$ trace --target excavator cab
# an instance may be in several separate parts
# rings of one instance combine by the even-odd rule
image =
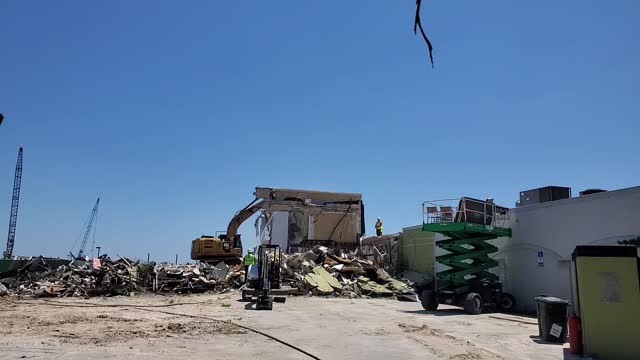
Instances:
[[[230,241],[225,233],[217,236],[203,235],[193,240],[191,250],[191,259],[196,260],[213,263],[224,262],[228,264],[238,264],[241,262],[242,252],[242,244],[240,234],[236,234],[235,241]]]
[[[234,243],[235,241],[235,245],[232,244],[232,241],[229,241],[227,235],[225,234],[221,234],[217,237],[222,241],[223,249],[226,251],[230,251],[232,247],[241,249],[243,248],[241,238],[241,234],[237,234],[236,233]],[[240,250],[240,257],[242,254],[242,250]]]

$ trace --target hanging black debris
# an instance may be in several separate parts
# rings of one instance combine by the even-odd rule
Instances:
[[[424,30],[421,22],[420,13],[420,9],[422,0],[416,0],[416,12],[414,26],[414,34],[417,34],[417,29],[419,28],[421,32],[423,38],[427,45],[429,51],[429,55],[432,67],[433,69],[434,64],[432,52],[433,51],[433,47]]]

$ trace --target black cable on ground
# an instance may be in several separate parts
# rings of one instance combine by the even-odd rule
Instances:
[[[217,319],[204,316],[150,309],[151,308],[167,307],[180,305],[209,304],[212,302],[177,303],[171,304],[149,305],[115,304],[108,304],[86,303],[82,304],[72,303],[66,303],[43,299],[41,302],[21,302],[9,301],[15,304],[44,305],[63,307],[80,307],[84,308],[88,307],[92,308],[101,307],[125,307],[150,312],[154,312],[177,316],[201,319],[205,319],[211,321],[224,323],[232,325],[242,329],[250,331],[276,341],[301,353],[315,360],[321,360],[320,358],[296,346],[267,333],[242,325],[226,320]]]
[[[321,360],[320,358],[296,346],[267,333],[242,325],[230,321],[211,318],[204,316],[170,312],[166,311],[159,310],[155,310],[144,308],[137,308],[136,306],[132,306],[132,308],[144,311],[155,312],[171,315],[187,317],[194,318],[204,319],[216,322],[221,322],[229,324],[258,334],[266,337],[276,341],[301,353],[313,359],[317,360]]]
[[[194,302],[184,302],[164,304],[150,305],[119,304],[102,304],[86,302],[82,303],[73,303],[54,301],[56,300],[41,299],[41,301],[29,302],[13,302],[16,304],[30,303],[31,304],[39,304],[46,303],[50,305],[56,306],[91,307],[134,307],[155,308],[170,307],[184,305],[197,305],[214,304],[210,301]]]

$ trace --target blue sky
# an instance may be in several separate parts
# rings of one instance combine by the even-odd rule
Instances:
[[[637,160],[640,104],[640,50],[638,46],[640,1],[427,1],[422,19],[434,45],[435,69],[430,68],[424,43],[411,32],[415,1],[288,1],[120,1],[98,2],[65,1],[3,2],[0,11],[0,111],[7,117],[0,129],[0,227],[8,223],[14,167],[19,144],[25,144],[24,176],[14,254],[65,256],[77,238],[97,195],[102,197],[96,241],[106,252],[144,258],[149,250],[155,260],[187,259],[192,238],[226,228],[231,215],[251,200],[254,186],[288,187],[363,193],[369,234],[377,215],[383,217],[387,233],[420,223],[422,200],[460,196],[493,197],[500,203],[513,206],[520,190],[553,184],[573,187],[575,193],[588,187],[617,188],[639,185],[640,167]],[[246,240],[254,236],[251,219],[241,229]]]

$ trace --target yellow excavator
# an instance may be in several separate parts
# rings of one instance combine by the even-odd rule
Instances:
[[[228,264],[237,264],[241,262],[243,250],[241,236],[237,232],[240,225],[251,216],[264,207],[264,201],[259,198],[255,198],[251,203],[241,210],[236,213],[229,223],[227,229],[226,234],[216,235],[217,236],[203,235],[193,240],[191,250],[191,259],[197,260],[214,264],[223,261]]]

